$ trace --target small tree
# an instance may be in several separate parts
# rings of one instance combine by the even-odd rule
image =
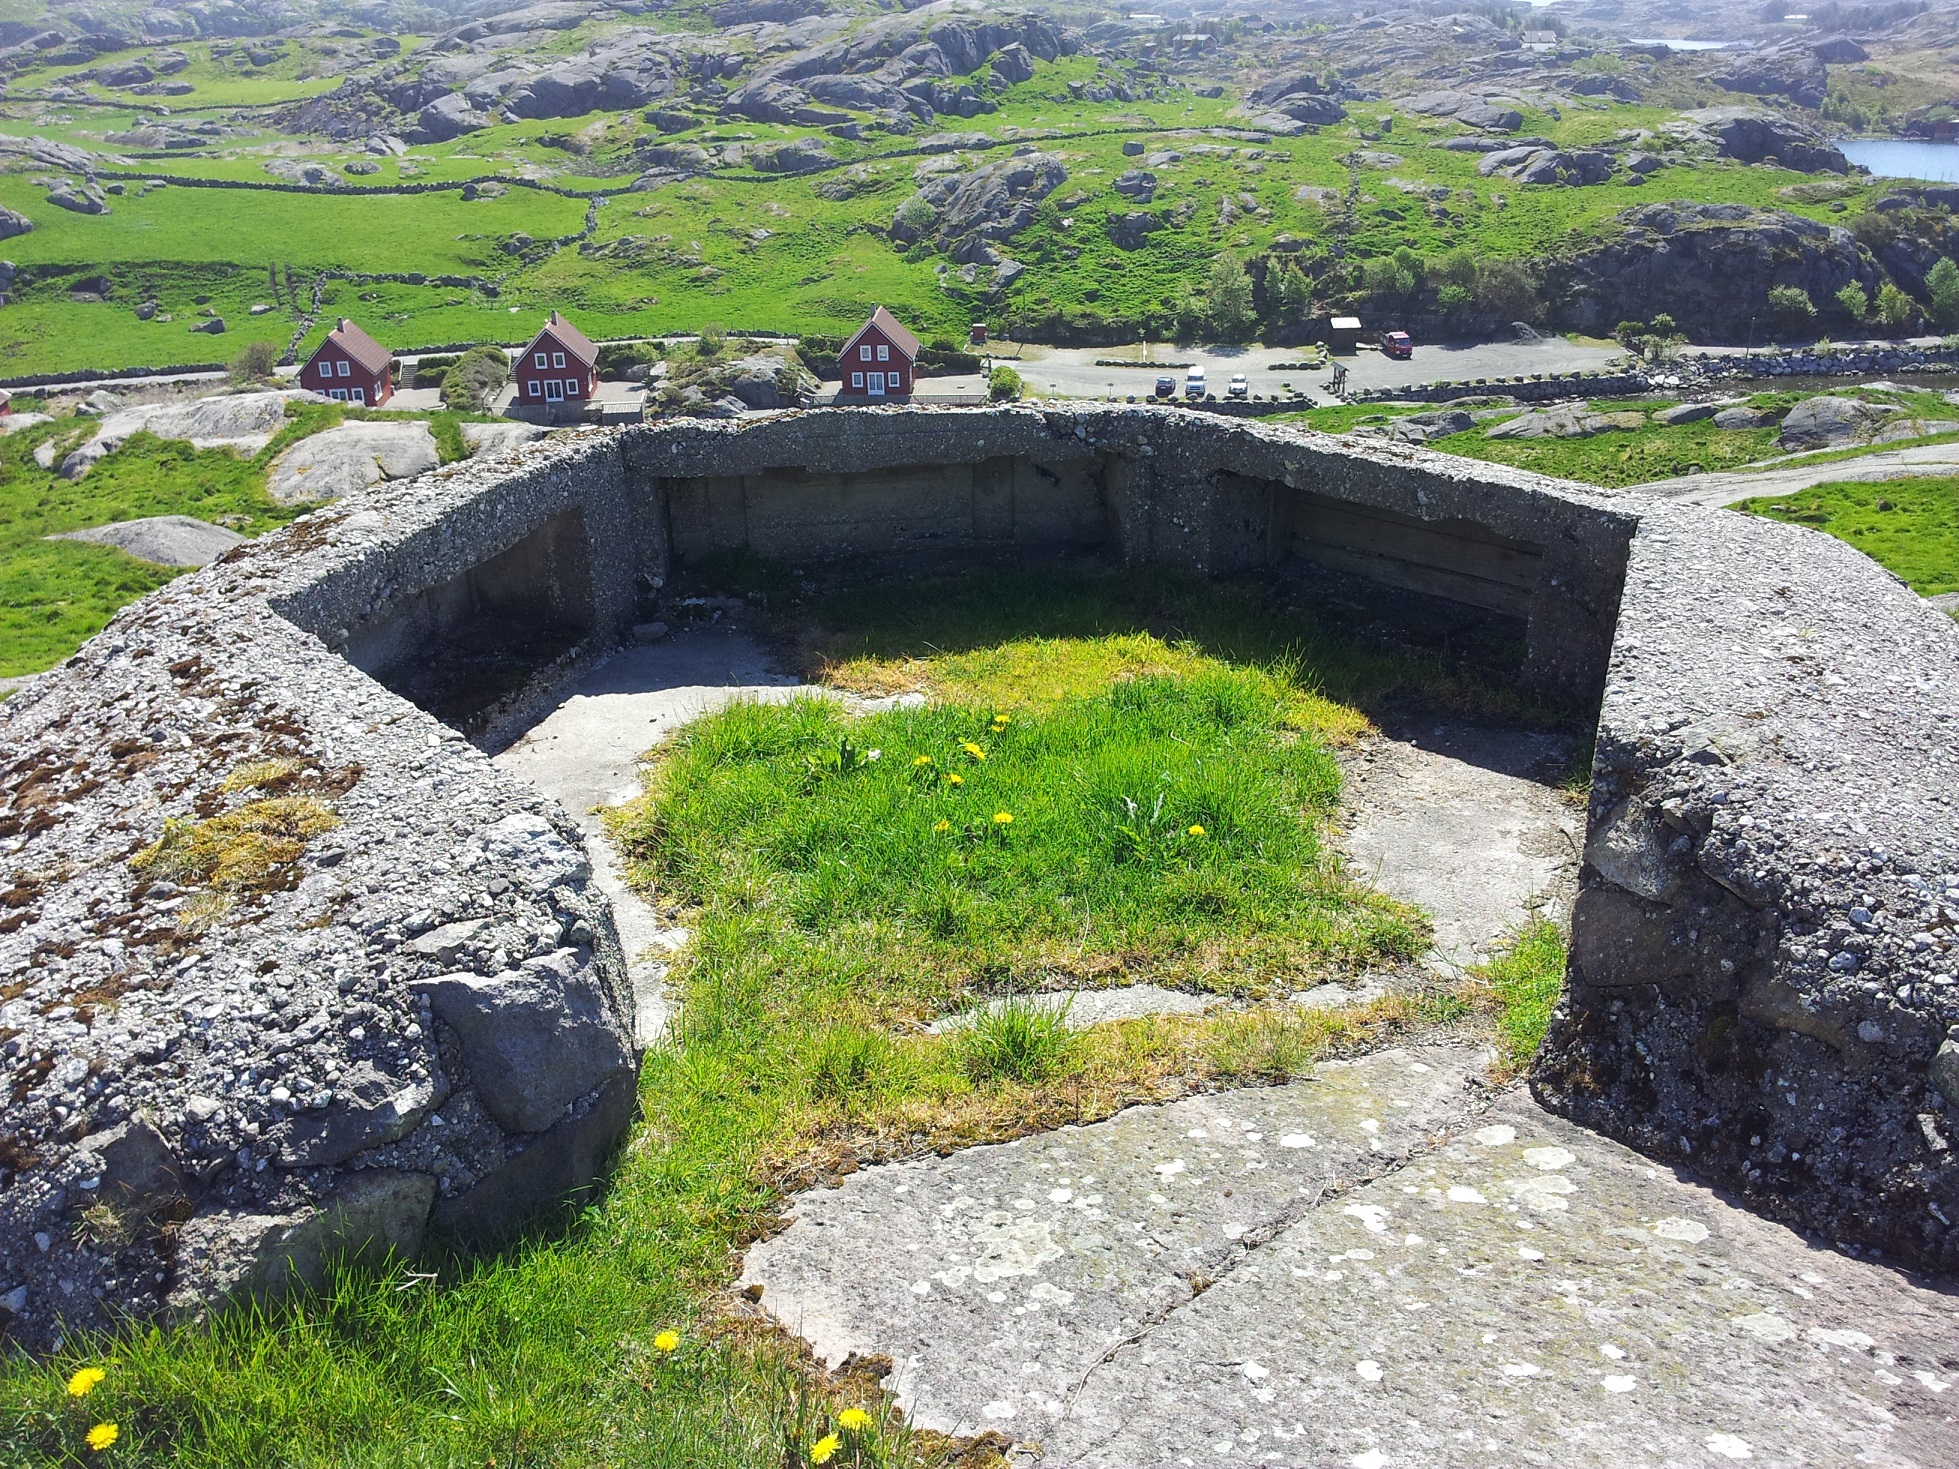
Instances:
[[[714,358],[719,356],[726,344],[726,329],[719,324],[710,322],[701,327],[698,334],[697,351],[702,358]]]
[[[1475,256],[1466,248],[1458,248],[1442,258],[1436,269],[1437,276],[1447,284],[1472,289],[1477,281],[1478,270]]]
[[[1796,286],[1776,286],[1767,292],[1767,302],[1770,314],[1779,329],[1787,335],[1801,334],[1814,325],[1817,309],[1807,292]]]
[[[1847,284],[1835,293],[1834,299],[1839,309],[1854,320],[1861,322],[1867,319],[1870,312],[1870,304],[1867,293],[1861,284],[1854,281]]]
[[[234,385],[243,386],[268,380],[272,376],[276,363],[277,349],[271,342],[255,341],[245,346],[232,360],[229,366],[230,379]]]
[[[1207,312],[1209,325],[1218,340],[1228,342],[1244,341],[1250,337],[1257,322],[1252,284],[1241,260],[1228,254],[1217,257],[1209,274]]]
[[[1479,306],[1490,315],[1502,320],[1529,320],[1539,314],[1538,284],[1527,265],[1513,258],[1482,261],[1478,268],[1476,294]]]
[[[1649,334],[1647,324],[1641,321],[1623,320],[1614,329],[1614,337],[1622,347],[1635,352],[1640,351],[1639,342]]]
[[[1887,282],[1880,288],[1875,305],[1875,312],[1878,320],[1887,328],[1898,329],[1908,326],[1917,313],[1917,306],[1908,295],[1894,283]]]
[[[990,400],[997,402],[1012,401],[1022,396],[1024,385],[1020,375],[1011,367],[1001,365],[993,367],[988,380],[988,389]]]
[[[1272,294],[1281,316],[1289,320],[1303,317],[1311,306],[1311,285],[1296,264],[1288,263],[1280,272],[1276,289]]]
[[[1948,256],[1937,261],[1927,276],[1926,283],[1930,304],[1930,315],[1939,326],[1950,328],[1959,325],[1959,266]]]

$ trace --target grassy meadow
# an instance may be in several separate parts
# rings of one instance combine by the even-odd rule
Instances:
[[[614,815],[636,882],[691,935],[669,977],[677,1018],[642,1067],[641,1115],[603,1201],[499,1256],[437,1256],[418,1271],[342,1277],[322,1296],[169,1330],[74,1345],[49,1365],[8,1364],[0,1381],[0,1444],[15,1462],[245,1466],[683,1465],[715,1469],[803,1469],[821,1437],[836,1431],[858,1465],[985,1465],[987,1451],[908,1431],[868,1373],[829,1377],[729,1291],[742,1247],[777,1219],[786,1193],[876,1161],[1017,1136],[1210,1087],[1282,1082],[1323,1056],[1446,1028],[1501,1036],[1508,1056],[1527,1055],[1563,966],[1556,930],[1524,932],[1503,970],[1405,987],[1354,1011],[1303,1011],[1280,997],[1319,978],[1402,965],[1426,943],[1422,915],[1356,885],[1327,848],[1324,822],[1339,783],[1332,752],[1368,729],[1360,702],[1441,694],[1462,708],[1482,697],[1423,662],[1341,643],[1300,616],[1196,579],[997,576],[811,595],[809,658],[830,671],[839,698],[732,707],[689,724],[652,756],[644,797]],[[1145,977],[1238,996],[1224,1011],[1066,1029],[1024,998],[958,1032],[929,1034],[920,1022],[987,997]],[[926,693],[924,705],[852,716],[842,693],[903,687]],[[122,1438],[99,1459],[82,1448],[83,1432],[113,1422]],[[91,1366],[105,1375],[85,1400],[67,1396],[67,1375]]]
[[[1886,566],[1923,596],[1959,593],[1959,478],[1915,477],[1886,481],[1827,484],[1783,498],[1745,502],[1737,507],[1746,513],[1821,530],[1844,541]]]

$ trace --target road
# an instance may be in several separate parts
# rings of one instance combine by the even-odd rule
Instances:
[[[1641,492],[1708,506],[1727,506],[1747,499],[1779,497],[1800,492],[1819,484],[1918,477],[1959,475],[1959,442],[1875,452],[1855,459],[1814,462],[1790,461],[1765,469],[1706,473],[1650,482],[1632,488]]]
[[[1618,349],[1586,346],[1555,337],[1528,343],[1502,342],[1472,345],[1418,345],[1411,360],[1389,360],[1376,351],[1364,351],[1335,359],[1347,367],[1352,388],[1398,387],[1448,380],[1599,369],[1619,354]],[[1025,380],[1030,395],[1105,398],[1149,395],[1158,374],[1173,376],[1182,390],[1185,369],[1153,366],[1113,368],[1095,366],[1098,358],[1145,358],[1145,348],[1139,345],[1103,348],[1062,348],[1010,343],[994,345],[995,361],[1013,366]],[[1193,362],[1206,366],[1209,390],[1221,397],[1231,375],[1244,373],[1251,393],[1282,397],[1288,384],[1318,401],[1329,401],[1327,371],[1274,371],[1274,364],[1296,362],[1311,355],[1311,349],[1221,346],[1178,347],[1159,343],[1149,350],[1156,363]]]

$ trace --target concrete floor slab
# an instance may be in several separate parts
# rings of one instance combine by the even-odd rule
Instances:
[[[1567,802],[1551,783],[1571,757],[1570,738],[1549,733],[1448,722],[1397,732],[1404,737],[1371,740],[1343,759],[1345,828],[1338,841],[1354,870],[1384,892],[1424,908],[1434,919],[1434,958],[1446,965],[1465,965],[1486,954],[1533,911],[1534,903],[1553,919],[1568,915],[1583,837],[1583,810]]]
[[[1359,1469],[1447,1469],[1457,1465],[1616,1469],[1714,1464],[1944,1466],[1959,1462],[1959,1297],[1814,1244],[1623,1148],[1553,1117],[1517,1092],[1409,1166],[1317,1209],[1145,1337],[1098,1364],[1044,1440],[1039,1463],[1081,1469],[1352,1465]]]
[[[1043,1441],[1064,1418],[1078,1386],[1103,1358],[1230,1273],[1265,1240],[1345,1190],[1391,1171],[1469,1115],[1482,1054],[1465,1046],[1385,1051],[1359,1061],[1324,1063],[1308,1080],[1129,1109],[1106,1121],[955,1155],[862,1170],[835,1188],[800,1195],[789,1228],[749,1251],[742,1282],[763,1287],[762,1306],[834,1366],[852,1353],[889,1355],[895,1366],[888,1383],[919,1425],[967,1434],[995,1428],[1021,1441]]]

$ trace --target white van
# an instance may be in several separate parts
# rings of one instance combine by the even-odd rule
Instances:
[[[1185,396],[1190,399],[1201,399],[1207,395],[1205,368],[1200,365],[1189,368],[1185,386]]]

